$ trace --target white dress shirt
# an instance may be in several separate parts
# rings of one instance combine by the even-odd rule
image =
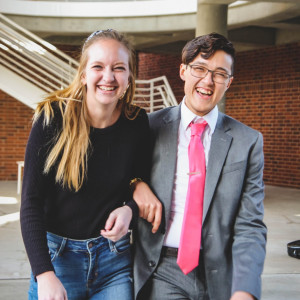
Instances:
[[[218,110],[217,106],[206,115],[202,117],[196,115],[188,109],[185,103],[185,99],[184,97],[181,107],[181,120],[179,125],[178,136],[177,156],[176,171],[174,179],[173,191],[169,223],[164,242],[164,246],[179,248],[181,230],[183,221],[186,198],[188,188],[189,174],[188,176],[189,170],[188,147],[189,146],[191,130],[189,126],[191,122],[196,122],[200,119],[205,120],[208,124],[206,127],[202,136],[202,141],[205,153],[206,167],[208,162],[208,158],[211,142],[211,138],[216,126],[218,115]]]

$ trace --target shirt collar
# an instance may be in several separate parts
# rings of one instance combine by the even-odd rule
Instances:
[[[207,122],[209,127],[209,132],[208,130],[209,135],[212,135],[215,129],[218,117],[218,107],[216,106],[207,114],[202,117],[199,116],[195,114],[191,111],[189,109],[186,105],[185,102],[185,98],[184,96],[181,106],[181,120],[184,130],[187,130],[191,122],[196,121],[200,120],[198,119],[203,119]]]

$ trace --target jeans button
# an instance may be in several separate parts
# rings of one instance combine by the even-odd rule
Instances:
[[[93,247],[93,243],[91,241],[88,245],[89,248],[92,248]]]
[[[149,261],[148,264],[149,267],[155,267],[156,265],[157,264],[153,261]]]

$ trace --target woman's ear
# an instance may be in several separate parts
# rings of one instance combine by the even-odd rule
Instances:
[[[81,83],[84,85],[86,85],[86,77],[84,73],[83,73],[81,77]]]

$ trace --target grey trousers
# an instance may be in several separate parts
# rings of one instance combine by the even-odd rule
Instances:
[[[140,300],[209,300],[207,292],[204,268],[203,262],[200,257],[199,266],[185,276],[177,264],[177,257],[164,254],[162,254],[159,265],[140,293],[137,299]]]

